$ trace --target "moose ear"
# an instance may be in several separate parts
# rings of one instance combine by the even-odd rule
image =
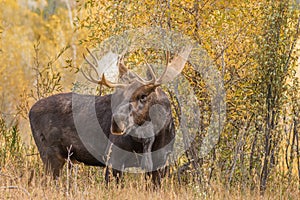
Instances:
[[[124,63],[123,57],[120,57],[118,61],[119,78],[124,82],[129,83],[137,76],[127,68]]]
[[[128,70],[125,65],[124,63],[123,56],[120,58],[119,57],[118,63],[119,73],[119,77],[121,77],[128,72]]]

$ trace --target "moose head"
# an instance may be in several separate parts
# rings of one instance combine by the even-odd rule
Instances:
[[[88,50],[88,51],[94,61],[92,63],[85,55],[84,58],[91,68],[87,73],[83,71],[82,72],[85,78],[91,82],[109,87],[110,88],[116,88],[115,92],[112,96],[111,107],[112,111],[111,126],[110,130],[112,134],[117,135],[129,134],[134,135],[138,133],[137,137],[141,138],[148,137],[160,131],[171,116],[166,116],[170,114],[168,106],[169,102],[168,98],[159,86],[172,80],[180,74],[186,62],[191,50],[191,46],[184,47],[169,63],[168,61],[161,76],[157,78],[154,72],[152,65],[146,63],[148,68],[149,80],[146,80],[135,73],[126,68],[122,59],[119,59],[118,65],[120,77],[121,80],[126,80],[126,83],[113,83],[105,78],[104,73],[100,76],[98,73],[99,63],[96,57]],[[147,131],[135,131],[142,126]],[[96,79],[92,74],[93,70],[97,77]]]

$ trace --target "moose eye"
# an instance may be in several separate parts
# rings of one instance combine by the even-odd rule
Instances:
[[[141,95],[139,99],[141,102],[145,102],[147,98],[147,95]]]

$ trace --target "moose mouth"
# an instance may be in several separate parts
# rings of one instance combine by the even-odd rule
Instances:
[[[111,127],[111,133],[114,135],[123,135],[127,132],[126,131],[114,130],[113,130]]]
[[[123,135],[128,134],[137,127],[136,126],[134,123],[130,123],[131,120],[126,117],[128,116],[120,114],[119,114],[112,116],[111,126],[110,130],[113,135]]]
[[[120,122],[121,121],[117,122],[116,123],[115,119],[112,119],[111,129],[111,133],[114,135],[123,135],[128,131],[126,131],[127,129],[124,123]]]
[[[131,132],[137,127],[134,126],[128,127],[122,130],[118,128],[117,129],[112,126],[111,129],[111,133],[114,135],[126,135],[130,134],[131,136]]]
[[[125,125],[121,125],[122,123],[120,124],[122,128],[119,127],[117,123],[113,121],[111,128],[111,133],[114,135],[122,135],[131,134],[132,131],[135,130],[136,126],[132,125],[133,126],[126,127]]]

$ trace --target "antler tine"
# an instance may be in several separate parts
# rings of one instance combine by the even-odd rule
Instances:
[[[96,57],[95,58],[95,54],[94,56],[88,48],[86,48],[86,49],[91,56],[94,60],[97,65],[98,65],[98,61]]]
[[[81,69],[81,71],[83,75],[88,81],[99,84],[99,81],[95,80],[94,78],[90,77],[85,74],[84,70]]]
[[[96,74],[98,78],[98,80],[93,77],[92,74],[91,69],[88,73],[88,76],[82,69],[81,71],[84,77],[89,81],[97,84],[101,84],[111,88],[120,87],[126,87],[126,84],[124,84],[114,83],[107,80],[106,79],[104,75],[105,74],[102,74],[102,78],[100,80],[99,76],[100,77],[96,66],[83,54],[83,56],[86,61],[91,67],[92,69]],[[89,53],[96,63],[98,66],[98,61],[96,57],[92,54],[88,48],[87,49],[88,53]]]
[[[167,50],[165,54],[166,58],[166,67],[165,67],[163,72],[160,77],[156,80],[156,84],[160,85],[158,84],[162,84],[160,83],[162,79],[165,75],[168,69],[168,67],[170,59],[170,52],[168,51]]]
[[[118,60],[118,64],[119,74],[119,78],[123,77],[123,75],[125,75],[128,71],[128,70],[125,65],[123,58],[123,56],[120,56]]]
[[[151,75],[151,79],[150,80],[146,80],[144,79],[134,72],[130,72],[136,79],[136,80],[145,85],[153,83],[155,83],[157,78],[156,79],[156,75],[155,75],[153,67],[146,61],[145,61],[147,68],[148,68]]]
[[[148,81],[155,83],[156,79],[157,80],[156,76],[154,72],[154,70],[152,66],[153,65],[150,65],[147,61],[146,64],[151,75],[151,80]]]
[[[132,75],[133,73],[134,78],[136,78],[136,80],[143,84],[148,84],[149,81],[148,81],[144,79],[134,72],[130,72]]]
[[[149,70],[151,75],[151,79],[150,80],[146,80],[144,79],[134,72],[131,72],[134,76],[136,79],[136,80],[145,85],[153,83],[157,82],[156,81],[156,76],[155,74],[152,66],[146,62],[146,64]]]
[[[84,53],[83,56],[84,58],[87,62],[92,68],[96,73],[99,78],[99,76],[98,71],[96,66],[91,62],[89,61],[85,55]],[[90,52],[89,51],[89,53],[90,53]]]
[[[162,74],[159,78],[160,79],[156,80],[155,84],[158,85],[162,84],[163,82],[167,82],[171,80],[180,74],[183,69],[186,62],[188,58],[193,46],[190,44],[182,49],[177,56],[173,58],[173,60],[169,63],[167,63],[167,66]]]
[[[91,82],[99,84],[99,81],[93,78],[93,75],[92,77],[91,72],[90,70],[88,76],[84,71],[82,68],[81,71],[85,78]],[[83,56],[84,58],[94,71],[99,78],[99,75],[97,69],[94,64],[89,61],[85,55],[84,53]]]
[[[127,84],[115,83],[111,82],[106,79],[104,74],[102,74],[101,84],[102,84],[108,87],[112,88],[119,87],[123,88],[127,86]]]

